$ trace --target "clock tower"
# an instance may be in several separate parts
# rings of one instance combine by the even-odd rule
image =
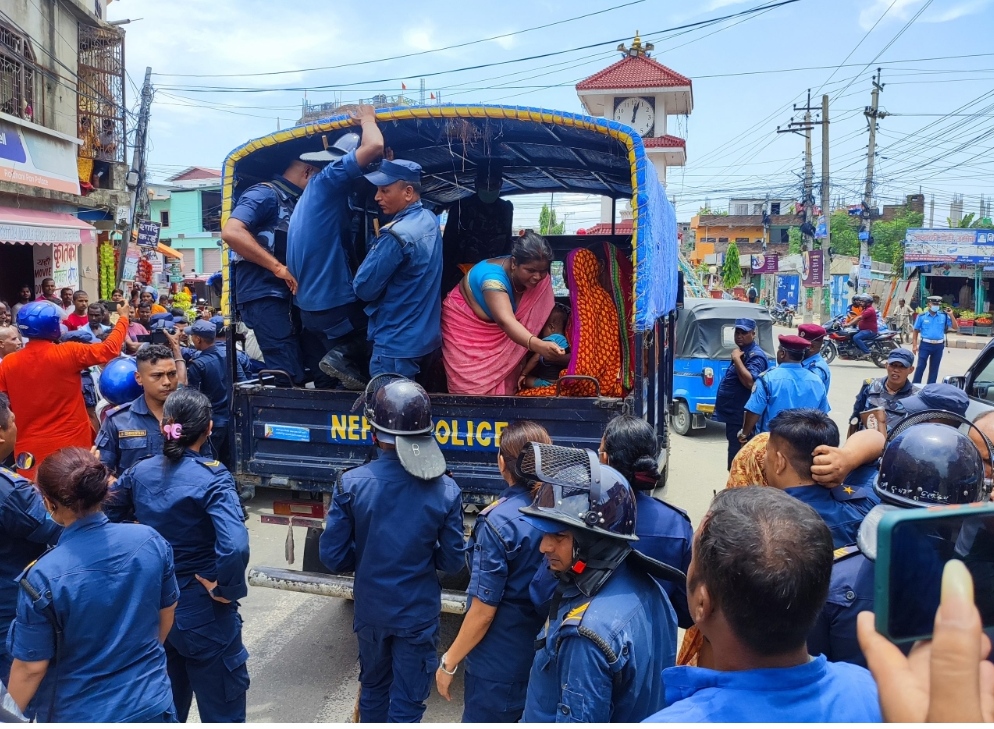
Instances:
[[[660,181],[665,184],[668,167],[686,165],[686,140],[667,133],[667,120],[670,115],[689,115],[693,108],[692,83],[690,79],[661,64],[651,57],[652,43],[643,43],[637,33],[630,47],[620,44],[617,50],[623,55],[622,59],[578,83],[576,89],[583,108],[590,115],[613,119],[629,126],[636,130],[642,138],[646,153],[656,168]],[[603,200],[601,221],[610,222],[610,200]]]

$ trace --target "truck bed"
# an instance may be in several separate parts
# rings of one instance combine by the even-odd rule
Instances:
[[[331,492],[340,471],[360,465],[372,457],[374,449],[368,424],[360,411],[352,409],[360,393],[267,386],[254,381],[235,385],[232,422],[239,424],[235,434],[235,479],[243,484],[307,492]],[[543,398],[431,394],[436,436],[452,475],[463,490],[464,504],[486,504],[506,487],[495,463],[500,432],[515,420],[534,420],[546,428],[556,445],[598,449],[605,423],[625,410],[627,401],[616,398],[547,397]]]

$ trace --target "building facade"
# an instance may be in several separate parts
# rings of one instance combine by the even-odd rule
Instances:
[[[221,249],[220,222],[221,192],[220,171],[207,168],[192,167],[170,178],[163,185],[150,185],[149,190],[151,220],[160,224],[160,241],[183,255],[182,272],[184,276],[209,276],[221,269]]]

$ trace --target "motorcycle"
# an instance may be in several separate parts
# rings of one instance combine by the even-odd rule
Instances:
[[[831,363],[837,357],[843,360],[855,361],[863,359],[863,353],[852,340],[857,331],[856,327],[848,327],[844,325],[844,315],[833,319],[823,325],[827,333],[820,353],[827,363]],[[885,328],[877,332],[877,336],[868,342],[870,360],[878,367],[885,368],[887,358],[890,352],[898,347],[897,338],[900,333]]]
[[[776,304],[770,311],[773,324],[789,328],[793,328],[793,320],[796,312],[792,306],[782,307]]]

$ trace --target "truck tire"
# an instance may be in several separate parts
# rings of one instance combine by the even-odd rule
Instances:
[[[682,436],[686,436],[692,433],[692,418],[687,403],[681,400],[675,401],[674,411],[671,417],[671,422],[673,431]]]
[[[308,527],[306,536],[302,566],[302,570],[306,572],[312,572],[326,574],[333,574],[323,564],[320,559],[319,552],[319,541],[323,530],[312,527]]]

